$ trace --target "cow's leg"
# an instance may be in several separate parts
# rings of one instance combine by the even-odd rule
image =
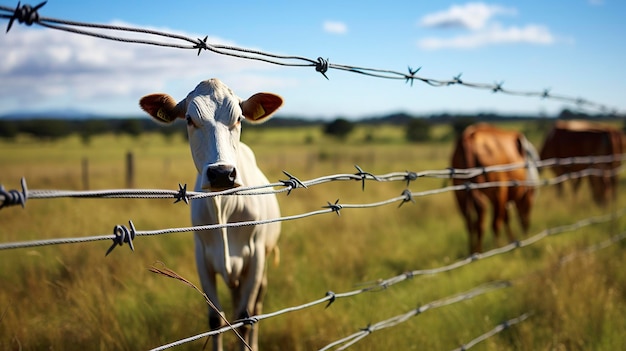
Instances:
[[[555,187],[557,191],[557,195],[558,197],[562,197],[564,192],[563,189],[563,183],[561,182],[555,184]],[[561,167],[555,166],[552,169],[555,177],[558,177],[565,173],[565,169],[564,171]]]
[[[521,226],[524,234],[528,233],[530,225],[530,214],[534,195],[534,191],[531,189],[527,189],[523,196],[515,202],[516,207]]]
[[[252,314],[254,315],[258,315],[262,314],[263,306],[263,301],[267,287],[267,275],[266,271],[264,271],[260,286],[257,295]],[[257,349],[258,343],[259,325],[254,325],[251,331],[250,338],[250,346],[254,345],[254,349]]]
[[[509,203],[506,203],[504,207],[503,220],[503,221],[509,242],[511,242],[515,241],[515,237],[512,232],[511,225],[510,227],[509,207]]]
[[[477,192],[472,197],[476,214],[475,225],[474,229],[475,237],[475,241],[470,253],[478,253],[482,252],[482,245],[483,237],[485,230],[486,215],[488,211],[488,201],[486,198],[482,198]]]
[[[261,289],[264,283],[265,257],[265,247],[257,247],[254,254],[250,259],[249,265],[240,279],[240,283],[233,291],[233,297],[234,311],[237,319],[243,319],[257,314],[256,307],[259,299],[262,299]],[[239,329],[240,334],[253,351],[258,349],[256,332],[258,332],[258,327],[255,323]],[[240,350],[247,350],[245,345],[241,343]]]
[[[475,211],[474,206],[471,202],[469,191],[465,190],[455,191],[454,193],[458,209],[461,214],[464,223],[468,234],[468,240],[469,254],[473,254],[475,245],[474,246],[475,239],[474,226],[472,221],[475,216]],[[459,185],[455,182],[453,182],[454,185]]]
[[[507,203],[508,190],[505,186],[497,189],[495,195],[492,199],[493,205],[493,210],[492,229],[494,234],[495,242],[496,246],[500,246],[500,234],[503,222],[506,225],[507,235],[511,240],[512,234],[510,228],[508,224],[508,212],[506,207]]]
[[[195,244],[196,265],[202,288],[207,297],[214,305],[215,309],[211,306],[208,307],[208,313],[209,325],[211,329],[217,329],[224,325],[223,318],[224,315],[218,299],[216,279],[216,273],[210,266],[205,256],[204,246],[201,240],[196,235]],[[223,344],[222,335],[219,334],[212,337],[213,349],[215,351],[223,351]]]

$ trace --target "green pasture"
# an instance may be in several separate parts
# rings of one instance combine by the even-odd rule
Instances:
[[[511,280],[512,286],[444,307],[428,310],[394,327],[373,332],[350,348],[356,350],[452,350],[510,319],[531,311],[532,317],[477,345],[476,350],[617,350],[626,345],[626,258],[623,241],[589,254],[583,250],[626,229],[626,219],[619,219],[552,236],[513,252],[478,261],[454,271],[430,276],[417,276],[387,288],[337,300],[327,308],[323,304],[259,322],[261,350],[315,350],[375,323],[410,311],[422,305],[496,281]],[[199,286],[194,260],[192,232],[135,238],[135,252],[123,245],[105,257],[110,241],[0,251],[0,350],[146,350],[209,330],[204,297],[184,283],[149,271],[150,266],[167,267]],[[264,306],[266,313],[323,298],[328,290],[339,294],[411,270],[439,267],[467,257],[467,236],[451,192],[416,198],[415,203],[395,204],[369,209],[349,209],[283,223],[279,265],[269,264],[269,289]],[[179,182],[193,187],[195,171],[186,142],[180,134],[168,139],[160,135],[145,134],[137,138],[110,135],[94,137],[86,146],[78,136],[44,144],[22,135],[13,142],[0,141],[0,183],[8,189],[17,189],[23,176],[31,189],[83,190],[83,163],[87,161],[90,190],[125,188],[125,155],[131,151],[135,158],[135,188],[177,190]],[[433,126],[433,142],[414,144],[405,142],[402,128],[391,126],[361,126],[345,141],[330,139],[318,128],[255,128],[247,125],[242,138],[256,151],[258,163],[271,181],[285,179],[284,170],[303,180],[339,173],[356,173],[355,165],[374,174],[447,168],[453,147],[449,126]],[[138,231],[190,226],[189,206],[166,199],[64,199],[29,199],[24,209],[18,206],[0,209],[0,242],[113,234],[113,226],[132,220]],[[319,210],[328,202],[346,204],[372,203],[398,196],[407,188],[406,182],[367,182],[363,191],[359,181],[329,183],[278,195],[284,217]],[[575,197],[569,190],[560,198],[551,187],[541,187],[533,212],[530,236],[555,226],[568,224],[626,206],[626,184],[621,183],[617,204],[602,209],[591,203],[586,185]],[[515,122],[502,127],[524,131],[538,148],[545,132],[538,125]],[[407,186],[413,192],[450,185],[441,179],[420,179]],[[202,350],[205,339],[182,345],[174,350]],[[486,236],[485,250],[498,247],[490,231]],[[225,337],[231,349],[237,339],[229,332]],[[570,254],[578,254],[564,264],[561,259]],[[224,306],[230,307],[222,284]],[[519,233],[516,216],[513,228]]]

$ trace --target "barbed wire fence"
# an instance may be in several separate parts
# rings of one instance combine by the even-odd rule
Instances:
[[[420,82],[432,87],[447,87],[455,85],[514,96],[550,99],[593,109],[611,115],[623,115],[615,108],[580,97],[576,97],[552,93],[549,89],[530,91],[515,90],[502,87],[504,82],[485,83],[464,81],[461,72],[450,79],[437,79],[416,75],[422,67],[414,69],[409,66],[406,72],[393,70],[332,63],[328,58],[319,57],[315,59],[292,55],[282,55],[233,46],[208,43],[208,35],[201,39],[167,32],[134,27],[99,24],[46,17],[40,16],[39,11],[48,1],[44,1],[35,6],[23,5],[19,2],[15,8],[0,5],[0,18],[8,19],[6,34],[10,31],[15,22],[29,26],[36,24],[43,27],[102,39],[134,44],[138,44],[197,51],[197,56],[204,51],[242,59],[259,61],[274,65],[294,67],[311,67],[328,79],[327,73],[330,69],[349,72],[371,77],[404,81],[412,86],[415,81]],[[131,38],[113,34],[121,32],[139,34],[146,38]]]
[[[6,190],[0,185],[0,208],[15,205],[25,206],[27,199],[49,199],[65,197],[76,198],[105,198],[153,199],[164,198],[175,199],[174,203],[190,201],[219,196],[247,196],[284,193],[290,194],[294,189],[311,187],[329,182],[346,181],[360,181],[364,190],[366,181],[387,182],[406,182],[408,187],[411,181],[426,177],[468,179],[491,172],[501,172],[528,167],[528,163],[516,163],[484,167],[461,169],[450,168],[443,170],[434,170],[417,172],[407,171],[376,175],[364,171],[357,165],[357,174],[336,174],[303,181],[284,171],[290,179],[260,186],[242,187],[216,192],[194,192],[186,190],[187,186],[179,184],[179,191],[152,189],[117,189],[92,191],[42,190],[28,190],[24,179],[21,180],[22,190]],[[397,203],[401,206],[408,202],[414,202],[415,198],[448,192],[495,187],[510,187],[523,186],[536,187],[559,184],[571,179],[593,176],[615,176],[624,169],[621,165],[611,169],[591,167],[581,170],[546,179],[519,181],[505,181],[474,183],[469,181],[464,184],[449,186],[412,193],[407,187],[400,195],[372,203],[350,204],[329,201],[322,209],[299,214],[257,221],[234,222],[221,224],[137,231],[131,219],[128,226],[116,224],[112,234],[73,238],[58,238],[8,243],[0,243],[0,250],[107,240],[112,240],[114,244],[106,251],[107,256],[116,246],[121,246],[126,243],[134,251],[133,240],[139,236],[150,236],[234,227],[248,226],[295,220],[328,213],[340,214],[341,210],[371,208]],[[602,164],[625,160],[626,154],[619,155],[555,158],[536,162],[537,169],[555,165]],[[281,190],[273,188],[282,186]]]
[[[330,291],[322,298],[296,306],[286,308],[270,313],[250,317],[244,320],[237,321],[228,326],[195,335],[153,349],[150,351],[160,351],[172,348],[190,342],[234,330],[245,325],[255,324],[262,320],[324,304],[328,307],[338,299],[352,297],[365,293],[384,291],[396,284],[423,275],[434,275],[458,269],[464,266],[482,259],[490,258],[513,250],[531,245],[547,237],[576,230],[594,224],[604,223],[622,217],[626,214],[626,208],[622,208],[617,215],[612,214],[584,219],[574,223],[546,229],[519,243],[514,243],[498,249],[493,249],[482,254],[475,254],[467,258],[448,265],[429,269],[422,269],[410,271],[397,276],[381,280],[362,288],[341,293],[335,293]],[[498,281],[484,284],[466,292],[443,298],[423,305],[408,312],[368,326],[353,334],[330,344],[319,350],[329,350],[339,345],[344,344],[340,350],[348,347],[375,331],[398,325],[428,310],[467,300],[496,290],[512,286],[512,281]],[[560,263],[567,263],[574,260],[578,255],[592,253],[626,239],[626,232],[622,232],[589,247],[582,251],[573,253],[561,259]],[[531,273],[517,279],[525,279],[533,275]]]
[[[11,205],[25,205],[27,199],[50,199],[62,197],[115,198],[119,197],[137,199],[167,198],[186,203],[203,198],[215,196],[250,196],[271,193],[289,193],[295,189],[305,189],[328,182],[341,181],[360,181],[364,190],[366,181],[387,182],[406,182],[407,188],[412,181],[427,177],[468,179],[491,172],[503,172],[530,166],[525,162],[477,168],[435,170],[416,172],[395,172],[379,175],[368,173],[356,165],[357,174],[338,174],[302,181],[287,172],[283,172],[290,178],[266,186],[234,189],[215,193],[187,192],[185,186],[179,184],[179,191],[151,189],[134,190],[130,189],[87,191],[27,190],[25,179],[21,179],[22,191],[0,189],[0,197],[4,198],[0,208]],[[165,229],[148,231],[137,231],[132,221],[128,221],[130,227],[115,225],[114,235],[107,235],[77,238],[64,238],[0,244],[0,250],[57,244],[78,243],[99,240],[113,240],[113,244],[107,251],[107,255],[117,246],[126,243],[134,250],[133,239],[137,236],[157,235],[234,226],[255,225],[278,221],[293,220],[328,213],[340,214],[341,209],[356,209],[376,207],[397,203],[401,206],[407,202],[416,202],[414,198],[453,191],[463,191],[488,187],[545,186],[559,184],[568,180],[591,176],[616,176],[623,170],[622,166],[611,168],[593,168],[601,164],[624,160],[625,155],[582,157],[542,160],[537,163],[538,168],[554,165],[573,165],[588,164],[589,168],[555,177],[536,181],[517,181],[476,183],[468,182],[462,185],[450,186],[413,193],[407,189],[399,196],[367,204],[351,204],[329,203],[321,210],[262,221],[230,223],[226,224]],[[423,275],[434,275],[454,270],[475,262],[531,245],[547,237],[623,217],[626,213],[626,207],[606,215],[587,218],[571,224],[546,229],[524,240],[514,242],[480,254],[475,254],[451,264],[434,268],[412,270],[393,277],[380,280],[358,289],[342,293],[327,292],[323,298],[263,315],[254,316],[231,323],[226,327],[193,336],[159,347],[153,350],[164,350],[206,337],[231,331],[245,325],[255,324],[262,320],[324,304],[328,306],[338,299],[350,297],[369,292],[386,290],[393,285]],[[479,295],[510,286],[511,282],[492,282],[465,292],[428,303],[406,313],[368,326],[356,333],[328,345],[321,350],[347,348],[377,330],[393,327],[427,310],[467,300]],[[607,247],[626,238],[626,231],[589,248],[584,252],[590,252]],[[465,349],[486,338],[508,328],[508,324],[504,322],[491,331],[464,345]],[[527,314],[511,320],[517,322],[527,319]],[[283,189],[272,189],[280,185]]]
[[[304,181],[284,172],[289,179],[259,187],[240,188],[221,192],[199,192],[187,191],[186,185],[179,185],[179,190],[143,189],[120,189],[93,191],[29,190],[23,178],[21,182],[21,190],[6,190],[0,187],[0,209],[14,205],[25,206],[27,199],[80,198],[131,198],[150,199],[163,198],[185,203],[206,197],[256,195],[272,193],[289,193],[293,190],[336,181],[360,181],[364,190],[366,181],[389,182],[398,181],[407,183],[407,188],[398,196],[368,204],[347,204],[329,201],[321,210],[262,221],[257,221],[143,231],[137,231],[132,221],[126,225],[115,225],[113,234],[74,238],[60,238],[0,244],[0,250],[104,240],[112,240],[114,244],[106,251],[107,256],[116,246],[126,243],[134,251],[133,239],[137,236],[151,236],[225,227],[262,224],[278,221],[294,220],[328,213],[340,215],[340,210],[378,207],[398,203],[400,207],[407,202],[416,202],[414,198],[453,191],[462,191],[489,187],[544,186],[558,184],[572,179],[590,176],[614,176],[623,170],[622,166],[611,169],[593,167],[540,181],[471,183],[412,193],[408,188],[411,182],[423,177],[469,179],[488,172],[501,172],[528,166],[526,163],[469,169],[452,169],[416,172],[399,172],[377,175],[365,172],[357,166],[358,174],[337,174]],[[557,100],[615,115],[620,112],[603,104],[582,98],[551,93],[549,89],[534,91],[521,91],[504,88],[502,83],[478,83],[464,81],[459,74],[450,79],[435,79],[417,75],[421,68],[408,68],[408,72],[404,72],[331,63],[329,59],[274,54],[256,50],[208,43],[207,39],[193,38],[166,32],[131,27],[106,25],[43,17],[37,12],[48,2],[44,1],[35,6],[18,4],[15,8],[0,6],[0,18],[8,19],[7,34],[15,22],[29,26],[34,24],[52,29],[114,41],[197,51],[198,56],[204,51],[243,59],[254,60],[276,65],[295,67],[311,67],[328,79],[328,70],[339,70],[377,78],[403,80],[412,86],[415,81],[434,87],[460,86],[510,95]],[[239,320],[223,328],[194,336],[154,349],[163,350],[205,337],[222,333],[269,318],[323,304],[331,305],[337,298],[345,298],[368,292],[385,290],[391,286],[421,275],[432,275],[450,271],[480,260],[528,246],[550,236],[578,229],[585,226],[611,221],[626,215],[626,207],[607,215],[587,218],[571,224],[546,229],[524,240],[515,242],[481,254],[474,254],[467,258],[445,266],[428,269],[418,269],[376,282],[359,289],[342,293],[327,292],[324,298],[270,313]],[[488,282],[465,292],[430,302],[408,312],[370,325],[351,335],[325,346],[320,350],[346,349],[375,331],[395,326],[426,311],[463,301],[494,291],[512,286],[512,281]],[[540,166],[579,164],[597,164],[625,160],[625,155],[600,157],[582,157],[541,161]],[[465,350],[506,329],[529,318],[533,312],[528,312],[499,324],[493,329],[463,345],[458,350]],[[594,252],[626,239],[626,231],[587,248],[583,253]],[[145,35],[144,39],[132,38],[108,33],[121,32]],[[565,263],[575,259],[575,253],[560,260]]]

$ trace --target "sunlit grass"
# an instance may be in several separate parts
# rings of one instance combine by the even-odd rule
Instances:
[[[382,290],[336,301],[328,308],[322,305],[260,322],[260,345],[263,350],[315,350],[381,320],[410,311],[424,304],[495,280],[513,280],[511,287],[421,314],[396,327],[375,332],[353,347],[359,350],[453,349],[507,320],[532,310],[531,318],[484,342],[478,349],[493,350],[512,349],[529,350],[546,349],[615,350],[625,344],[626,282],[624,244],[619,244],[561,265],[558,260],[623,230],[626,222],[622,219],[610,224],[599,224],[551,237],[522,250],[473,263],[459,270],[434,276],[419,276]],[[204,297],[180,282],[149,272],[148,268],[158,261],[197,284],[191,233],[135,238],[135,252],[120,246],[105,258],[108,241],[4,251],[0,252],[0,349],[60,349],[145,350],[208,330]],[[467,236],[450,192],[416,199],[416,204],[393,205],[372,209],[343,209],[340,216],[329,214],[283,223],[280,265],[269,265],[269,288],[264,307],[269,312],[321,298],[329,291],[343,292],[414,269],[431,268],[451,263],[467,256]],[[90,189],[125,188],[125,155],[131,150],[135,158],[135,187],[177,189],[178,183],[194,184],[195,172],[186,142],[179,135],[170,140],[152,134],[136,138],[108,136],[94,138],[88,146],[76,138],[42,144],[23,138],[14,143],[0,142],[0,183],[10,189],[19,188],[19,179],[24,175],[30,188],[82,190],[82,161],[88,159]],[[303,180],[338,173],[356,173],[355,165],[373,174],[447,168],[452,147],[451,141],[414,144],[403,143],[401,127],[361,128],[345,143],[324,137],[319,129],[247,129],[244,134],[270,181],[286,178],[283,169]],[[139,231],[190,225],[188,206],[168,200],[86,199],[28,200],[25,210],[18,207],[0,209],[1,242],[110,234],[114,226],[132,220]],[[328,202],[366,203],[399,196],[407,184],[367,182],[364,192],[357,181],[326,184],[278,195],[283,216],[318,210]],[[592,205],[586,188],[576,196],[557,197],[553,188],[542,188],[533,211],[531,234],[608,211]],[[444,180],[421,179],[408,185],[412,191],[442,187]],[[201,350],[204,339],[175,349]],[[484,248],[495,248],[493,236],[488,232]],[[625,204],[623,183],[617,208]],[[445,126],[439,126],[438,135],[446,134]],[[223,300],[228,301],[227,292],[222,288]],[[235,338],[229,333],[227,340],[234,344]]]

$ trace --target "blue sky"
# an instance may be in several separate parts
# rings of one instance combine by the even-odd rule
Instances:
[[[437,79],[450,79],[461,72],[463,81],[482,83],[504,82],[503,87],[513,90],[538,91],[550,89],[550,93],[586,99],[603,104],[623,114],[626,110],[626,71],[623,67],[626,47],[626,2],[615,0],[495,1],[489,2],[439,1],[257,1],[103,1],[97,2],[50,0],[39,12],[41,16],[106,24],[118,24],[168,31],[195,38],[208,36],[208,43],[225,44],[277,54],[328,58],[332,63],[405,72],[408,67],[422,67],[417,75]],[[312,68],[284,67],[204,52],[198,57],[194,51],[121,43],[15,23],[9,33],[0,33],[0,114],[21,110],[74,109],[100,114],[139,115],[138,101],[141,96],[155,92],[165,92],[182,99],[199,81],[213,77],[220,78],[243,98],[259,91],[269,91],[282,95],[286,102],[279,114],[309,117],[364,117],[393,112],[407,112],[413,114],[495,112],[499,113],[552,114],[576,106],[549,99],[507,96],[460,86],[435,88],[416,81],[412,87],[403,81],[375,78],[330,69],[327,81]],[[0,0],[0,6],[14,7],[16,2]],[[7,20],[0,20],[0,26],[6,28]]]

